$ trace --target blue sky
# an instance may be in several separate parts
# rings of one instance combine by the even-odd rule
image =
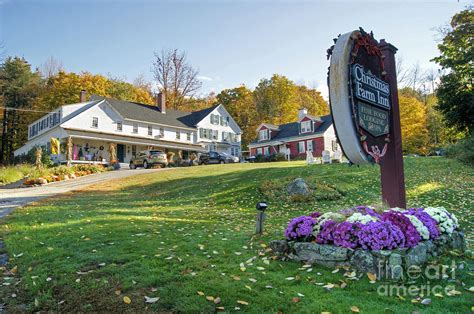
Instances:
[[[277,73],[285,75],[296,82],[318,87],[325,96],[327,92],[326,81],[327,66],[326,50],[338,34],[347,32],[362,26],[366,31],[373,30],[377,39],[384,38],[398,48],[406,66],[418,62],[423,69],[436,67],[428,60],[437,55],[436,40],[436,28],[448,22],[453,14],[465,8],[471,1],[335,1],[140,1],[70,0],[42,1],[0,0],[0,38],[7,55],[17,55],[25,57],[35,68],[51,56],[61,61],[66,70],[75,72],[86,70],[94,73],[109,74],[131,81],[140,74],[152,81],[151,67],[154,51],[159,51],[163,48],[176,48],[186,51],[191,64],[199,69],[203,82],[202,93],[230,88],[243,84],[253,88],[261,78]]]

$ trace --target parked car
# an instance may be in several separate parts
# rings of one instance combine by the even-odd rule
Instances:
[[[198,164],[202,165],[203,164],[207,165],[208,164],[219,164],[230,163],[234,163],[239,161],[238,157],[231,156],[225,153],[221,153],[210,151],[212,152],[205,153],[201,153],[201,154],[199,158]]]
[[[164,167],[168,165],[167,157],[165,152],[157,150],[148,150],[142,151],[137,153],[135,157],[132,158],[129,165],[130,169],[134,169],[138,167],[142,167],[146,169],[155,165],[159,165],[160,167]]]
[[[224,158],[225,156],[226,163],[238,163],[240,161],[239,157],[230,155],[224,152],[223,152],[219,154],[223,156]]]

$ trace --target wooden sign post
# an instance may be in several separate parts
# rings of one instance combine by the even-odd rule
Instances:
[[[388,144],[386,154],[381,163],[381,179],[382,195],[383,201],[387,203],[392,207],[406,208],[406,201],[405,188],[402,143],[400,120],[400,116],[396,70],[395,54],[397,50],[394,46],[386,42],[382,39],[379,46],[384,58],[386,72],[385,79],[390,86],[392,108],[390,118],[391,140]]]
[[[397,49],[383,40],[379,43],[374,39],[373,34],[360,29],[339,36],[329,51],[331,58],[329,73],[329,91],[331,110],[337,137],[346,156],[352,163],[358,165],[372,163],[378,163],[381,168],[382,199],[391,207],[406,207],[399,109],[395,62],[394,55]]]

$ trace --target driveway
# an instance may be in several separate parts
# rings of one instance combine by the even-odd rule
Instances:
[[[112,171],[99,174],[95,174],[77,178],[78,179],[55,182],[42,186],[27,188],[5,189],[0,189],[0,218],[4,217],[15,209],[15,208],[24,206],[32,202],[64,193],[80,189],[90,185],[115,179],[119,179],[131,176],[169,170],[170,168],[163,169],[148,169]]]

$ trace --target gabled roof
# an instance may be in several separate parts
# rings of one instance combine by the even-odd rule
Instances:
[[[215,109],[219,106],[221,106],[218,104],[211,107],[197,111],[190,113],[186,116],[180,119],[182,122],[190,126],[195,126],[208,115]],[[168,114],[168,109],[167,112]]]
[[[321,122],[321,120],[322,122],[321,117],[317,117],[307,114],[305,115],[298,120],[300,122],[305,118],[307,117],[308,118],[314,121]]]
[[[269,129],[275,130],[279,130],[279,126],[277,125],[275,125],[267,123],[262,123],[258,126],[257,130],[259,130],[264,126],[268,128]]]
[[[270,139],[263,141],[255,141],[250,144],[259,144],[276,141],[283,141],[289,138],[301,136],[306,136],[314,134],[320,134],[325,132],[332,124],[332,115],[321,116],[322,123],[318,125],[318,126],[313,132],[309,132],[300,134],[300,123],[296,122],[285,124],[279,125],[279,131],[276,136]]]
[[[125,119],[140,121],[177,127],[184,128],[195,128],[197,123],[200,121],[216,108],[219,104],[196,112],[189,112],[170,109],[167,109],[164,115],[157,106],[119,100],[96,95],[92,95],[90,100],[96,100],[103,99]]]

